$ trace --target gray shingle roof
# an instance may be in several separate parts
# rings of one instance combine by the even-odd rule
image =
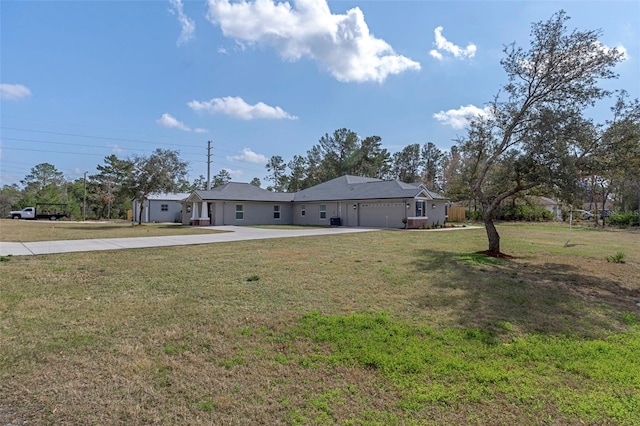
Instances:
[[[284,193],[268,191],[247,183],[230,182],[224,185],[208,190],[196,190],[195,192],[202,200],[218,200],[241,201],[253,201],[276,202],[289,202],[293,201],[294,193]]]
[[[410,184],[398,181],[386,181],[379,179],[345,175],[295,193],[294,198],[295,202],[314,201],[353,200],[380,199],[409,198],[413,198],[419,195],[424,191],[433,199],[445,199],[441,196],[428,190],[423,186],[418,184]]]
[[[148,200],[171,201],[180,201],[184,200],[189,197],[191,193],[152,193],[147,196]]]
[[[445,200],[446,198],[425,188],[421,183],[406,183],[399,181],[386,181],[382,179],[345,175],[303,190],[296,193],[271,192],[249,184],[232,182],[209,190],[198,190],[193,193],[202,200],[253,201],[260,202],[302,202],[348,200],[361,200],[411,198],[425,195],[435,200]]]

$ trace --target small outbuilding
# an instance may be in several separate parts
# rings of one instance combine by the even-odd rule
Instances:
[[[162,222],[181,223],[182,219],[183,201],[191,195],[188,193],[174,193],[170,194],[162,193],[160,194],[150,194],[147,198],[143,205],[142,214],[142,222],[147,223]],[[133,221],[137,223],[140,213],[140,204],[138,199],[132,200]]]

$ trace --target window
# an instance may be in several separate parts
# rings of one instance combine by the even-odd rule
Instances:
[[[236,220],[243,220],[244,218],[244,212],[242,203],[235,206],[235,216]]]
[[[281,217],[280,205],[274,205],[273,214],[273,218],[277,220],[279,220]]]
[[[161,204],[161,211],[168,211],[168,204]]]
[[[306,216],[306,209],[305,205],[301,205],[301,209],[300,213],[302,217]]]
[[[326,219],[326,205],[320,205],[320,219],[322,220]]]
[[[426,216],[426,210],[425,201],[416,201],[416,217],[421,217]]]

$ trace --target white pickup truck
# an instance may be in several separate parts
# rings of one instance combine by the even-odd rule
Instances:
[[[11,211],[8,216],[13,219],[39,219],[58,220],[68,216],[66,209],[66,204],[36,204],[36,207],[27,207],[22,210],[16,211]]]

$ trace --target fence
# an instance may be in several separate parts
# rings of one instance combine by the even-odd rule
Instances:
[[[462,222],[466,220],[466,207],[450,206],[448,212],[448,221],[453,222]]]

